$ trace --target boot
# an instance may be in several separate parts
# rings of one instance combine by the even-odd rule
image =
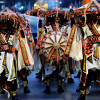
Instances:
[[[50,86],[46,86],[46,90],[45,88],[44,93],[50,93],[51,91],[50,90]]]
[[[19,100],[17,96],[16,91],[12,91],[12,100]]]
[[[89,86],[88,88],[87,86],[86,93],[86,94],[90,94],[89,93],[91,89],[91,86]]]
[[[61,80],[58,80],[58,93],[64,93],[64,91],[61,85],[62,85],[62,84]]]
[[[80,76],[81,72],[79,70],[78,73],[75,77],[74,75],[74,78],[80,78]]]
[[[74,81],[71,76],[71,73],[69,72],[67,72],[66,75],[68,79],[68,83],[74,83]]]
[[[26,93],[30,93],[30,91],[27,85],[29,83],[27,81],[23,81],[24,91],[24,95]]]
[[[37,74],[36,73],[36,78],[41,79],[42,79],[42,73],[41,72]]]
[[[79,86],[76,90],[76,92],[80,92],[80,88]]]
[[[87,100],[85,98],[85,94],[81,94],[78,99],[79,100]]]
[[[68,78],[68,83],[74,83],[74,80],[72,78]]]
[[[1,90],[0,94],[5,94],[5,92],[2,88],[2,92]]]
[[[59,85],[58,88],[58,93],[64,93],[64,91],[61,85]]]
[[[44,93],[50,93],[51,92],[50,89],[50,79],[47,79],[46,82],[46,90],[45,88]]]
[[[5,92],[2,87],[1,85],[0,87],[0,94],[5,94]]]
[[[16,96],[12,96],[12,100],[19,100],[17,96],[16,94]]]
[[[28,87],[26,87],[28,86],[24,87],[24,94],[29,93],[30,93],[30,91]]]
[[[86,90],[80,90],[80,95],[78,99],[79,100],[86,100]]]

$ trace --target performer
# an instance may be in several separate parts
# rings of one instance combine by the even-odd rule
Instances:
[[[18,100],[16,92],[17,86],[16,75],[16,71],[15,56],[15,49],[13,45],[13,41],[11,40],[13,40],[13,36],[8,34],[2,33],[4,34],[0,33],[0,41],[1,47],[0,51],[1,55],[0,56],[2,59],[0,61],[0,69],[2,69],[0,73],[3,80],[2,79],[2,83],[1,87],[2,86],[4,90],[9,92],[9,89],[12,94],[12,100]]]
[[[36,61],[35,64],[34,69],[36,73],[36,78],[42,79],[42,73],[43,65],[42,67],[39,54],[40,50],[40,41],[42,37],[42,35],[41,35],[44,30],[42,26],[42,21],[41,17],[39,17],[38,30],[39,31],[37,37],[36,50],[35,51],[36,55],[36,59],[37,63]]]
[[[95,41],[92,42],[94,43],[89,43],[90,41],[89,39],[87,43],[84,47],[84,50],[85,52],[83,61],[82,74],[80,86],[80,98],[79,96],[78,100],[85,100],[86,94],[87,93],[89,93],[91,85],[92,80],[92,78],[98,87],[98,82],[95,80],[97,80],[97,76],[99,76],[99,71],[100,73],[99,66],[99,58],[100,60],[99,53],[100,50],[98,49],[100,48],[98,42],[97,44],[95,39]],[[87,37],[89,38],[90,37],[92,41],[92,38],[95,38],[96,35],[97,37],[100,33],[100,25],[98,20],[97,19],[97,15],[95,14],[91,15],[87,15],[87,23],[83,28],[85,36],[85,38]]]
[[[81,41],[80,40],[82,37],[80,33],[80,29],[77,25],[77,22],[78,18],[74,15],[74,11],[73,14],[71,10],[71,20],[70,18],[71,22],[71,23],[69,27],[70,27],[69,30],[67,47],[66,46],[65,54],[68,58],[69,62],[69,64],[73,64],[72,65],[68,67],[66,67],[70,69],[68,73],[68,77],[70,77],[69,80],[68,78],[68,83],[70,78],[70,81],[73,83],[74,82],[72,78],[71,78],[71,72],[73,74],[75,71],[75,61],[78,63],[77,61],[80,61],[82,58],[82,52],[81,54],[79,50],[82,50],[82,46],[79,47],[81,48],[77,47],[77,52],[75,52],[76,47],[78,44],[79,46]]]
[[[58,92],[60,93],[63,93],[64,91],[62,87],[62,81],[61,72],[63,68],[63,61],[60,61],[60,64],[58,66],[54,63],[57,63],[55,61],[51,61],[46,64],[44,61],[45,64],[44,67],[45,71],[45,75],[46,75],[44,80],[46,81],[46,89],[43,91],[46,93],[50,93],[51,89],[50,91],[50,78],[54,77],[55,75],[57,79],[58,88]],[[52,32],[54,31],[57,32],[55,31],[62,32],[67,28],[63,26],[61,26],[60,22],[60,18],[59,17],[55,17],[55,21],[54,22],[56,23],[52,23],[51,21],[50,25],[46,26],[45,29],[45,34],[48,33],[49,35],[49,32]]]
[[[67,68],[64,70],[64,68],[69,66],[64,66],[64,65],[66,61],[62,60],[61,60],[59,65],[58,66],[56,65],[55,64],[56,61],[54,60],[55,61],[50,60],[47,64],[45,61],[46,59],[43,53],[42,55],[41,52],[42,52],[40,48],[40,54],[41,54],[40,56],[41,61],[43,69],[42,71],[45,73],[42,73],[46,75],[44,75],[45,77],[43,81],[44,82],[46,82],[46,88],[44,92],[49,93],[50,93],[50,78],[54,77],[55,75],[57,78],[58,88],[58,92],[61,93],[65,92],[64,91],[62,87],[62,78],[63,76],[61,76],[64,74],[64,77],[65,79],[66,74],[66,70]],[[52,32],[58,32],[62,34],[64,31],[64,33],[66,32],[67,34],[67,30],[68,26],[65,26],[64,23],[65,20],[64,19],[59,17],[55,17],[54,20],[52,17],[48,17],[46,21],[46,25],[40,33],[42,32],[43,33],[38,36],[41,37],[40,40],[41,41],[47,32],[49,34]],[[48,21],[49,19],[53,19],[49,21]],[[64,71],[65,73],[65,74],[62,72]],[[61,21],[62,19],[63,21],[63,22]]]
[[[27,41],[26,37],[23,30],[21,30],[16,42],[14,45],[18,53],[17,52],[18,66],[19,76],[20,76],[23,83],[24,89],[24,93],[30,93],[30,91],[27,85],[28,85],[27,74],[27,69],[26,71],[27,66],[33,66],[34,65],[34,61],[31,54]]]

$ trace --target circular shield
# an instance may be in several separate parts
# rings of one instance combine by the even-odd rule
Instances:
[[[46,34],[45,35],[41,42],[41,53],[44,53],[45,52],[46,61],[50,60],[51,59],[56,59],[58,64],[59,60],[61,60],[63,55],[66,48],[67,42],[67,35],[63,33],[63,34],[60,32],[54,32],[56,31]]]

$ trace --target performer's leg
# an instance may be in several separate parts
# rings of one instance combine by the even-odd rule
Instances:
[[[40,69],[39,73],[36,74],[36,78],[42,79],[42,73],[43,67],[41,65],[41,71]]]
[[[81,74],[81,71],[82,61],[76,61],[76,65],[78,70],[78,74],[75,76],[73,77],[76,78],[80,78]]]
[[[76,92],[80,92],[82,86],[82,82],[80,82],[78,88],[77,87]]]
[[[86,84],[87,92],[88,94],[91,86],[92,77],[91,72],[90,70],[88,76],[87,74],[87,79]],[[77,87],[76,92],[80,92],[80,91],[83,86],[82,87],[83,83],[81,82],[80,81],[78,88]]]
[[[44,68],[45,67],[43,67],[45,63],[45,56],[44,55],[40,55],[41,68],[41,71],[40,69],[39,74],[38,72],[36,78],[42,79],[42,72]]]
[[[71,76],[72,72],[73,74],[73,69],[72,65],[73,67],[72,62],[72,58],[70,57],[68,58],[69,66],[69,72],[67,74],[68,78],[67,76],[68,80],[68,83],[74,83],[74,81],[72,77]]]
[[[24,93],[30,93],[30,91],[27,85],[28,85],[28,82],[26,72],[27,74],[26,68],[22,68],[24,69],[21,69],[20,73],[19,71],[21,79],[23,83],[24,89]]]
[[[85,86],[82,84],[81,85],[80,89],[81,87],[80,92],[80,98],[79,96],[78,100],[85,100],[87,92],[88,93],[90,92],[86,90],[91,86],[91,83],[93,78],[93,74],[94,74],[92,70],[90,69],[88,72],[88,73]]]
[[[68,83],[74,83],[74,81],[72,77],[71,78],[71,73],[69,72],[66,73],[68,79]]]
[[[43,64],[45,60],[44,59],[44,55],[41,55],[39,56],[39,51],[37,51],[39,57],[38,58],[39,60],[40,58],[41,66],[41,70],[36,74],[36,78],[42,79],[42,76]]]
[[[46,81],[46,89],[43,91],[46,93],[50,93],[50,80],[48,76],[48,79]]]
[[[81,90],[83,89],[80,90],[80,95],[78,99],[79,100],[86,100],[86,89]]]
[[[5,78],[5,69],[0,75],[0,94],[4,94],[6,92],[3,90]],[[2,80],[2,81],[1,82],[1,80]]]
[[[17,86],[17,82],[18,81],[14,80],[11,82],[7,82],[7,83],[10,88],[10,90],[12,94],[12,100],[18,100],[17,93],[16,94]]]
[[[58,75],[57,79],[58,89],[58,93],[64,93],[64,91],[62,87],[62,81],[61,76]]]
[[[86,85],[85,87],[81,81],[80,86],[80,95],[78,99],[79,100],[85,100],[86,98]]]

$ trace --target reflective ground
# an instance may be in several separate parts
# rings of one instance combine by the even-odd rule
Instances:
[[[31,93],[27,94],[23,94],[23,86],[21,81],[20,83],[20,87],[17,91],[17,92],[19,99],[20,100],[77,100],[77,99],[79,95],[79,93],[76,93],[76,88],[78,87],[79,79],[74,79],[75,81],[75,83],[71,84],[67,84],[67,80],[65,84],[63,84],[63,85],[65,92],[64,94],[58,94],[57,91],[57,83],[53,80],[52,79],[51,86],[51,92],[50,94],[46,94],[43,92],[45,88],[45,85],[43,84],[41,84],[41,80],[35,78],[35,73],[33,72],[32,71],[31,75],[28,76],[29,84],[30,85],[28,85],[31,91]],[[90,94],[87,95],[87,100],[100,100],[100,88],[96,88],[96,87],[93,82],[92,87]],[[7,100],[7,95],[1,95],[0,93],[0,100]],[[12,98],[8,99],[11,100],[11,99]],[[74,75],[73,76],[74,78]]]

